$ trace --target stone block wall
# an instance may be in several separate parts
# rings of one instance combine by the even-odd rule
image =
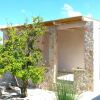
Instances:
[[[84,81],[86,85],[86,89],[89,90],[93,90],[93,22],[86,22],[86,24],[84,28],[84,32],[85,30],[84,35],[84,58],[85,68],[86,72],[85,70],[85,76],[86,76],[84,80]]]
[[[74,68],[74,84],[76,91],[77,94],[79,94],[85,91],[86,90],[86,86],[84,81],[85,77],[85,69],[76,68],[75,70]]]
[[[83,30],[84,28],[84,45],[83,43],[84,47],[84,63],[85,65],[83,69],[76,69],[74,70],[74,74],[75,86],[78,94],[82,93],[84,91],[92,91],[93,89],[93,22],[92,21],[90,22],[86,22],[86,25],[85,23]]]

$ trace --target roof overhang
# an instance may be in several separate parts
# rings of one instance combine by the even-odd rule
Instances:
[[[80,16],[76,16],[78,17],[73,17],[61,19],[54,20],[48,21],[43,22],[43,25],[48,27],[51,26],[65,24],[70,24],[80,22],[93,21],[93,19],[86,17]],[[20,28],[23,28],[25,26],[23,25],[14,25],[10,27]],[[8,29],[8,26],[4,26],[6,27],[1,27],[0,30],[4,30]],[[29,25],[31,25],[30,23]]]

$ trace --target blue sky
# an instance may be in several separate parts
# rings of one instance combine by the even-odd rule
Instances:
[[[100,14],[98,12],[99,8],[100,0],[0,0],[0,25],[6,25],[7,23],[20,24],[24,23],[26,18],[30,20],[31,20],[32,16],[40,16],[44,18],[44,20],[49,20],[61,18],[70,17],[72,12],[73,13],[76,13],[77,16],[80,12],[80,15],[88,16],[92,16],[96,19],[100,19]],[[71,10],[73,11],[71,12],[70,10]],[[70,8],[71,6],[71,9],[69,9]],[[69,5],[69,8],[68,7]]]
[[[100,19],[99,8],[100,4],[100,0],[0,0],[0,26],[7,25],[7,23],[18,24],[23,24],[25,21],[25,19],[28,19],[29,22],[31,22],[32,16],[39,16],[43,17],[44,20],[50,20],[62,18],[75,16],[80,15],[82,15],[95,18],[96,19]]]

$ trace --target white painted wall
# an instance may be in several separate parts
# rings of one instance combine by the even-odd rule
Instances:
[[[3,33],[0,29],[0,44],[3,44]]]
[[[94,21],[93,24],[93,36],[94,42],[93,46],[94,44],[93,48],[93,52],[94,50],[93,55],[93,60],[94,58],[93,65],[93,72],[94,70],[93,74],[94,78],[93,76],[94,82],[94,91],[98,92],[99,91],[100,93],[100,22]]]
[[[84,39],[83,34],[83,32],[81,28],[79,29],[71,29],[64,31],[59,31],[58,34],[58,70],[60,71],[67,72],[65,71],[70,72],[72,72],[73,67],[84,67],[84,55],[83,51],[84,53],[83,49],[84,51],[83,46],[83,37]]]

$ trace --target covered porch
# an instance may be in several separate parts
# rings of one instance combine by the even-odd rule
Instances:
[[[55,20],[43,22],[44,26],[48,27],[47,28],[46,33],[38,42],[41,49],[43,51],[44,59],[45,64],[47,65],[49,70],[46,76],[48,80],[47,84],[50,83],[48,84],[56,83],[57,81],[57,79],[61,79],[64,74],[64,78],[69,81],[70,79],[71,78],[78,90],[77,91],[81,92],[85,90],[97,91],[100,90],[100,88],[98,88],[100,83],[100,26],[100,22],[96,20],[91,19],[86,17],[81,16],[56,20]],[[6,28],[1,28],[0,31],[1,29],[4,33],[6,32]],[[23,26],[13,26],[20,29],[22,29]],[[4,34],[4,40],[7,38]]]
[[[99,78],[99,75],[96,74],[97,69],[99,69],[99,64],[97,68],[93,67],[95,66],[95,62],[97,58],[97,56],[95,56],[94,50],[94,43],[99,44],[94,40],[96,40],[94,37],[96,32],[94,29],[94,25],[93,20],[83,17],[73,17],[75,18],[70,18],[58,20],[50,21],[45,23],[45,24],[48,28],[47,33],[44,37],[43,40],[43,48],[45,61],[49,67],[50,69],[50,71],[51,79],[49,77],[49,80],[51,80],[55,83],[56,83],[57,79],[61,79],[63,78],[69,81],[73,81],[75,84],[78,90],[77,91],[81,92],[85,90],[91,90],[91,91],[96,89],[95,84],[96,84],[95,81],[98,80],[94,78],[97,77]],[[98,74],[100,73],[98,72],[97,72]],[[95,28],[97,29],[96,26]],[[64,78],[63,76],[64,74]],[[94,57],[94,60],[93,59]]]

